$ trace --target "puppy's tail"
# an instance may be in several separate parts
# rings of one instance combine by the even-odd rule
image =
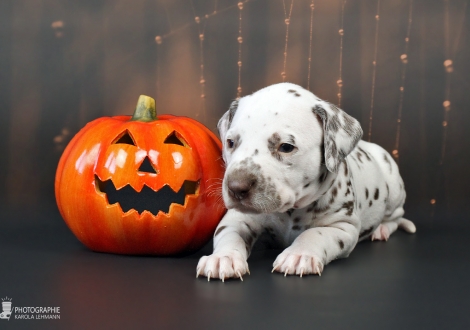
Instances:
[[[404,218],[401,218],[398,222],[398,226],[402,229],[409,233],[415,233],[416,231],[416,227],[413,222]]]

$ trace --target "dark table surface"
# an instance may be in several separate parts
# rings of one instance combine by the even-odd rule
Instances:
[[[469,244],[470,226],[461,225],[464,221],[450,223],[444,219],[429,221],[426,216],[416,220],[419,229],[414,236],[399,231],[387,242],[364,242],[359,244],[348,259],[337,260],[326,267],[322,276],[307,276],[302,278],[271,273],[272,263],[280,251],[258,247],[249,259],[251,274],[242,282],[238,280],[208,282],[205,278],[195,279],[195,270],[199,257],[211,252],[211,243],[195,254],[183,257],[158,257],[124,256],[91,252],[78,242],[69,230],[54,207],[27,210],[3,210],[0,214],[0,298],[12,298],[12,307],[60,307],[60,319],[50,320],[28,319],[15,319],[15,312],[9,320],[0,320],[0,329],[262,329],[470,329],[470,253]]]

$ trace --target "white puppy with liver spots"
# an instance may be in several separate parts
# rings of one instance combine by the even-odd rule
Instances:
[[[249,271],[247,260],[254,242],[265,232],[286,248],[274,261],[273,270],[285,274],[321,274],[325,265],[335,259],[347,257],[359,241],[366,239],[385,240],[399,227],[413,234],[416,229],[412,222],[403,218],[406,193],[397,165],[389,154],[377,145],[360,140],[362,136],[362,129],[357,121],[335,106],[319,99],[315,95],[299,86],[288,83],[279,83],[233,102],[229,109],[220,120],[218,126],[223,146],[223,156],[226,163],[226,171],[222,187],[223,198],[228,211],[217,228],[214,237],[214,251],[212,255],[202,257],[197,267],[197,276],[202,275],[208,278],[240,278]]]

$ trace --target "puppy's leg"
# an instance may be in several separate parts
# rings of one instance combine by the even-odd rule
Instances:
[[[273,265],[273,270],[285,274],[296,274],[301,276],[308,274],[321,274],[325,265],[335,259],[348,256],[355,246],[358,240],[358,229],[354,222],[341,221],[332,224],[328,226],[311,228],[300,234],[294,241],[291,246],[285,249],[276,259]]]
[[[382,241],[388,241],[389,238],[392,233],[396,231],[398,225],[396,221],[392,221],[394,222],[388,222],[382,223],[376,228],[374,232],[371,236],[371,240],[373,241],[377,240]]]
[[[252,247],[262,230],[260,223],[262,221],[253,221],[254,215],[247,215],[234,210],[229,210],[220,223],[217,228],[214,237],[214,251],[212,255],[202,257],[197,266],[197,277],[200,275],[206,276],[209,280],[212,278],[219,278],[223,281],[227,278],[237,277],[243,280],[242,276],[250,272],[246,261],[249,255]]]
[[[398,227],[410,233],[416,233],[416,228],[413,222],[402,217],[404,213],[403,207],[399,207],[390,215],[385,217],[382,223],[379,225],[371,236],[371,241],[378,240],[383,240],[387,241],[391,235],[396,231]]]

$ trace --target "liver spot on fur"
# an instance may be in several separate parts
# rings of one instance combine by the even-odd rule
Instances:
[[[222,226],[218,228],[214,235],[214,237],[221,233],[226,227],[227,226]]]
[[[359,147],[358,149],[365,155],[368,161],[371,161],[371,159],[367,152],[363,150],[363,149]]]
[[[352,215],[354,208],[354,203],[353,201],[349,201],[344,203],[343,204],[341,208],[344,209],[348,210],[347,211],[346,215],[350,216],[351,215]]]
[[[342,240],[338,240],[338,244],[341,250],[345,249],[344,248],[344,242]]]
[[[268,140],[268,148],[271,153],[271,155],[278,159],[278,160],[282,160],[279,155],[277,149],[281,139],[280,135],[277,133],[273,133],[273,134]]]

